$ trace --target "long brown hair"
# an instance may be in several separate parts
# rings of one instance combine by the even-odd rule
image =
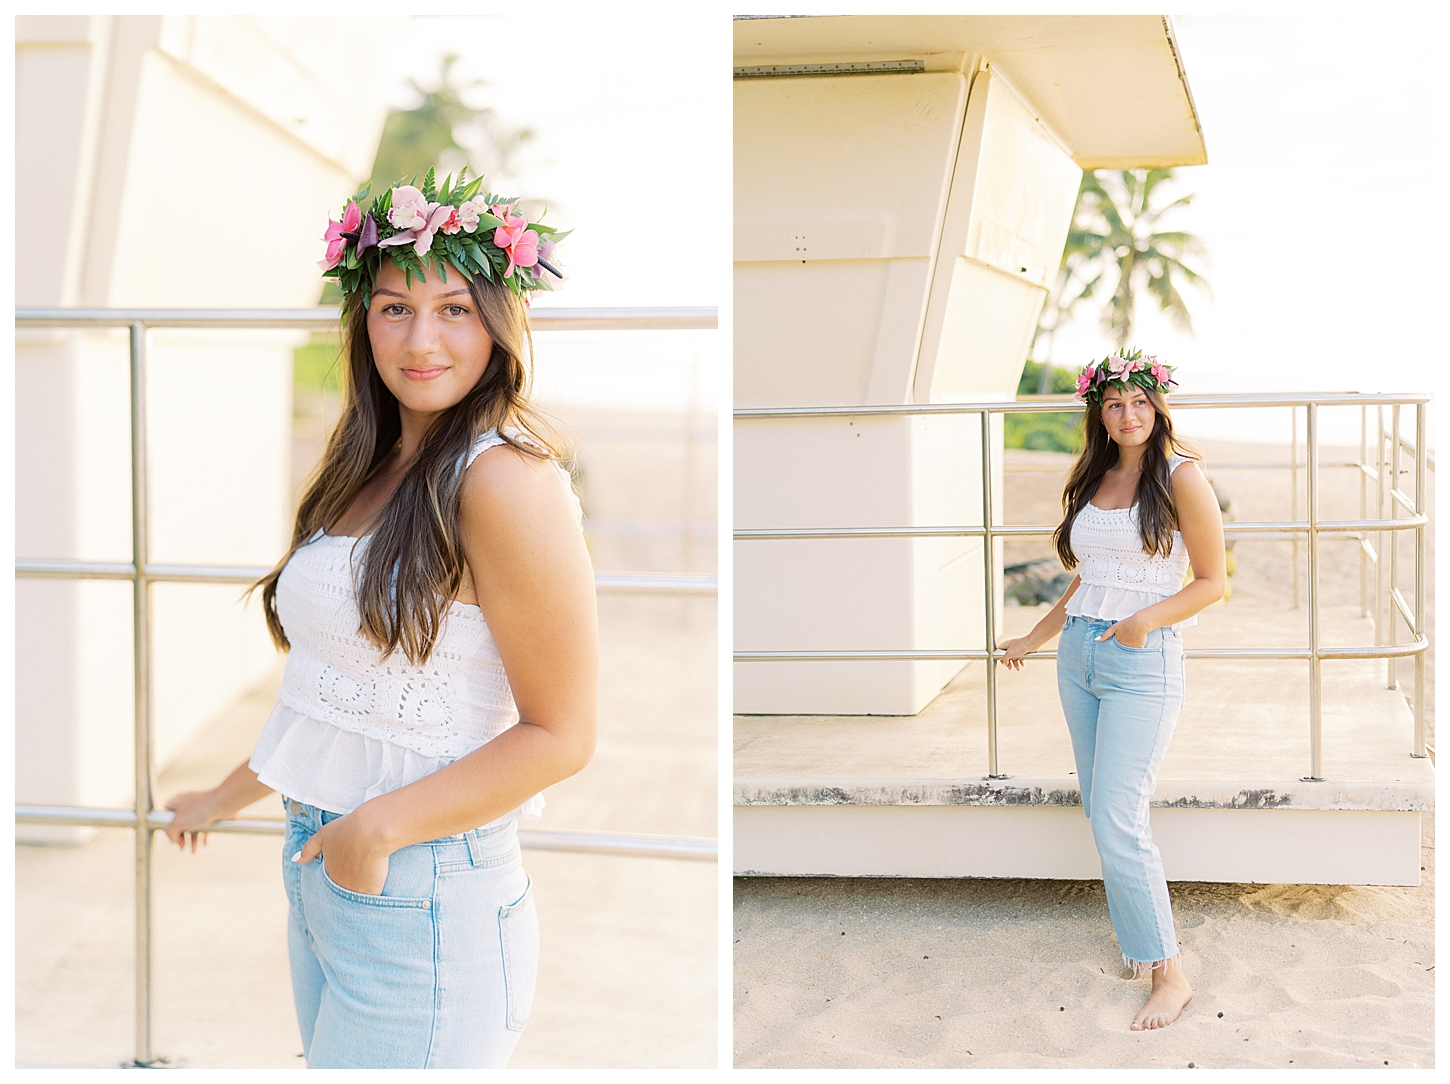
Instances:
[[[427,661],[440,634],[444,612],[461,584],[465,564],[457,513],[465,458],[477,438],[493,428],[516,449],[539,458],[563,458],[559,437],[530,404],[532,341],[523,303],[501,283],[465,275],[480,318],[493,341],[492,354],[478,382],[460,402],[442,412],[428,428],[417,455],[380,514],[363,553],[356,579],[361,634],[387,658],[397,649],[416,667]],[[281,572],[297,549],[345,513],[364,485],[396,447],[402,433],[398,401],[379,376],[372,353],[361,290],[348,296],[343,309],[342,416],[329,438],[322,459],[311,476],[298,509],[290,549],[269,574],[252,586],[261,589],[265,616],[272,639],[281,651],[290,647],[276,607],[276,591]]]
[[[1202,457],[1175,436],[1167,402],[1156,389],[1134,388],[1142,391],[1154,409],[1155,419],[1141,462],[1141,474],[1136,488],[1137,522],[1145,554],[1168,556],[1179,521],[1173,501],[1168,456],[1175,452],[1196,460]],[[1055,549],[1066,569],[1076,568],[1078,561],[1071,545],[1071,529],[1076,516],[1091,499],[1106,473],[1118,463],[1119,451],[1103,423],[1100,403],[1089,402],[1083,416],[1084,447],[1071,469],[1063,491],[1064,517],[1052,536]]]

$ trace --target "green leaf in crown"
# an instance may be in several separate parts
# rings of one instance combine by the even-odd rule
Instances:
[[[491,281],[496,277],[526,301],[533,291],[551,289],[564,278],[555,258],[555,246],[570,233],[528,219],[518,211],[519,199],[488,193],[480,196],[482,177],[468,180],[466,168],[437,186],[435,170],[430,166],[420,186],[400,183],[380,193],[364,211],[371,187],[365,184],[345,207],[340,221],[330,221],[324,237],[327,255],[319,262],[324,277],[336,279],[346,297],[360,291],[366,309],[384,254],[403,272],[410,287],[414,276],[425,282],[430,268],[446,283],[448,262],[470,275],[481,274]]]
[[[1174,368],[1159,361],[1156,357],[1147,355],[1139,348],[1121,350],[1099,361],[1091,362],[1078,374],[1076,396],[1079,401],[1102,404],[1104,391],[1112,384],[1125,392],[1130,385],[1167,394],[1177,383],[1173,376]]]

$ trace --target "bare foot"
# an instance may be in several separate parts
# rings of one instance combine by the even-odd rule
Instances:
[[[1193,991],[1184,974],[1179,960],[1172,960],[1152,972],[1152,989],[1149,997],[1138,1013],[1130,1026],[1130,1030],[1151,1030],[1165,1027],[1175,1021],[1193,996]]]

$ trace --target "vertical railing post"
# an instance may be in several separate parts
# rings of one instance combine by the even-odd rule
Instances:
[[[1307,492],[1308,518],[1308,559],[1307,580],[1309,623],[1310,667],[1310,718],[1311,772],[1307,780],[1318,781],[1324,779],[1322,759],[1322,714],[1319,610],[1319,539],[1318,535],[1319,497],[1318,475],[1319,461],[1317,404],[1310,400],[1306,408]]]
[[[1415,474],[1415,508],[1417,515],[1427,514],[1426,488],[1427,436],[1426,412],[1429,404],[1416,403]],[[1414,746],[1412,756],[1420,758],[1427,756],[1425,726],[1425,650],[1414,655]],[[1424,572],[1426,527],[1422,525],[1415,529],[1415,598],[1414,609],[1415,625],[1413,632],[1417,641],[1423,638],[1425,633],[1425,583]]]
[[[1401,408],[1397,402],[1391,408],[1390,464],[1388,473],[1389,519],[1398,519],[1399,502],[1394,499],[1394,491],[1399,489]],[[1390,550],[1389,570],[1387,584],[1387,596],[1392,596],[1398,584],[1398,533],[1392,530],[1388,534]],[[1389,647],[1398,643],[1396,615],[1398,608],[1392,604],[1387,607],[1386,620],[1386,640]],[[1387,660],[1387,689],[1398,689],[1397,670],[1397,660],[1392,657]]]
[[[1367,406],[1362,403],[1360,412],[1361,430],[1358,477],[1359,483],[1359,519],[1363,521],[1368,519],[1367,510],[1367,480],[1365,472],[1368,463],[1367,450]],[[1368,532],[1360,535],[1359,557],[1360,573],[1360,590],[1361,618],[1368,616],[1368,561],[1365,545],[1368,540]]]
[[[1299,469],[1297,435],[1297,407],[1290,406],[1291,418],[1291,519],[1298,522],[1298,487]],[[1300,554],[1299,535],[1295,533],[1292,542],[1292,608],[1298,609],[1300,600]]]
[[[1384,586],[1384,557],[1385,531],[1375,531],[1375,545],[1374,631],[1376,647],[1384,646],[1385,595]],[[1376,403],[1377,436],[1376,445],[1376,503],[1374,519],[1379,520],[1384,518],[1386,468],[1384,419],[1383,405]]]
[[[147,380],[147,328],[139,321],[129,325],[133,585],[134,782],[135,839],[135,1066],[157,1065],[152,1046],[152,1016],[151,993],[152,954],[151,879],[152,837],[148,816],[152,810],[151,761],[150,617],[149,588],[145,570],[149,555],[146,418]]]
[[[986,671],[986,707],[987,711],[989,778],[1005,778],[999,763],[996,666],[995,657],[995,549],[993,532],[991,452],[992,448],[990,412],[984,409],[979,414],[981,429],[981,470],[983,527],[985,644],[989,656]]]

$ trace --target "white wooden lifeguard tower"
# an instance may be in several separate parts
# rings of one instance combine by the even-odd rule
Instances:
[[[1041,728],[1054,705],[1020,702],[998,711],[998,682],[983,659],[988,643],[1004,638],[1000,551],[986,536],[1004,537],[1001,411],[984,408],[1012,402],[1040,308],[1058,267],[1083,169],[1201,165],[1208,160],[1186,74],[1167,18],[1156,16],[833,16],[739,18],[735,23],[735,712],[735,868],[738,874],[1095,877],[1098,869],[1063,732]],[[1154,819],[1170,880],[1418,884],[1420,813],[1432,805],[1432,772],[1402,696],[1367,677],[1376,664],[1323,661],[1356,658],[1352,647],[1330,648],[1311,589],[1308,647],[1261,652],[1267,661],[1309,660],[1310,679],[1294,747],[1265,737],[1263,755],[1236,765],[1206,737],[1181,736],[1159,780]],[[1301,402],[1311,428],[1309,520],[1243,529],[1307,536],[1312,583],[1320,533],[1355,528],[1318,523],[1315,403]],[[1236,693],[1276,680],[1209,632],[1200,637],[1202,665],[1232,666]],[[1224,739],[1241,743],[1273,700],[1270,688],[1227,721]],[[1423,652],[1423,577],[1409,622],[1419,644],[1376,651]],[[1401,513],[1423,524],[1423,435],[1416,491]],[[1378,470],[1380,508],[1401,478]],[[1399,406],[1392,445],[1399,464]]]

